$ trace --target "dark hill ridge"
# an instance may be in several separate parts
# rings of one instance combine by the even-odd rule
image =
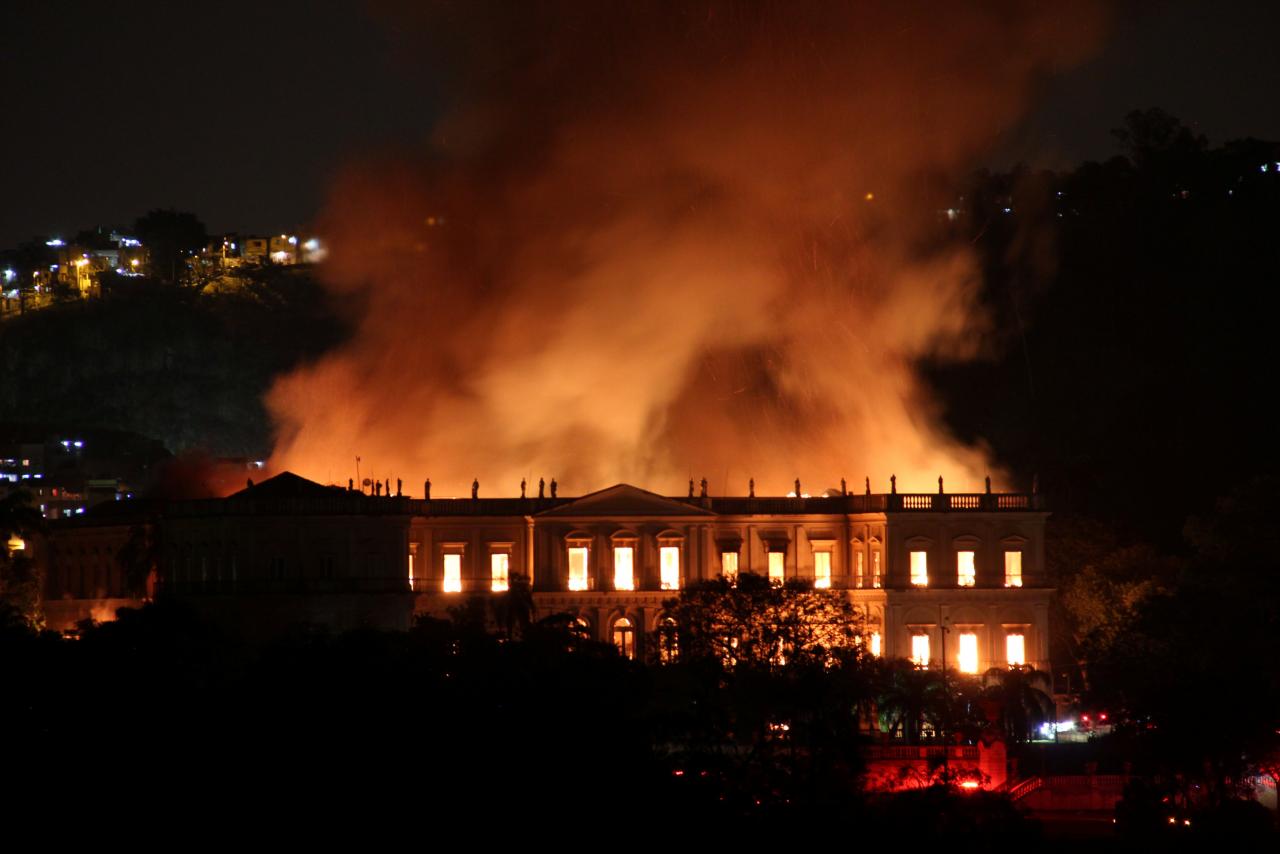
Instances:
[[[274,377],[338,344],[345,332],[324,292],[307,276],[284,270],[271,273],[231,293],[202,294],[150,285],[106,298],[50,307],[0,324],[0,419],[11,422],[43,422],[67,429],[112,428],[154,437],[173,453],[196,448],[224,457],[263,457],[271,450],[271,425],[261,399]]]

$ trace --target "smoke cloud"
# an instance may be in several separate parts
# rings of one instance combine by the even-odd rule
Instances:
[[[966,168],[1023,112],[1039,78],[1082,59],[1099,37],[1100,16],[1094,8],[1018,2],[968,3],[438,3],[422,9],[382,6],[406,54],[430,67],[451,101],[428,146],[351,165],[336,181],[320,224],[332,250],[323,272],[328,286],[363,305],[355,336],[341,349],[277,382],[267,400],[280,428],[274,465],[314,476],[351,470],[360,455],[365,476],[434,480],[442,494],[460,494],[478,476],[486,494],[513,494],[520,478],[557,477],[569,494],[624,481],[662,491],[681,491],[688,477],[708,477],[714,492],[743,493],[751,476],[761,494],[786,493],[797,476],[815,494],[846,476],[858,487],[866,473],[879,491],[896,471],[900,489],[926,489],[944,474],[950,490],[975,487],[992,467],[983,450],[948,437],[913,368],[920,359],[981,357],[988,327],[976,299],[980,273],[967,249],[934,239],[942,177]]]

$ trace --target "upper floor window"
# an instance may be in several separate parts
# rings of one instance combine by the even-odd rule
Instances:
[[[1010,667],[1026,665],[1025,635],[1021,632],[1011,632],[1006,637],[1006,661]]]
[[[927,552],[923,551],[910,551],[910,582],[912,586],[919,587],[927,587],[929,582],[928,569]]]
[[[1004,551],[1005,576],[1004,587],[1021,587],[1023,583],[1022,572],[1022,551]]]
[[[883,581],[882,558],[882,552],[878,549],[874,549],[871,554],[872,571],[871,582],[872,588],[878,589],[882,587]]]
[[[509,569],[510,555],[505,551],[491,553],[491,591],[496,592],[503,592],[509,590]]]
[[[854,564],[855,570],[854,575],[855,587],[860,589],[864,587],[865,564],[865,556],[862,550],[860,549],[854,553]]]
[[[680,547],[675,545],[665,545],[660,547],[660,587],[664,590],[675,590],[680,588]]]
[[[628,618],[622,617],[614,622],[611,632],[611,641],[623,657],[630,659],[635,659],[635,633],[633,624]]]
[[[634,546],[615,546],[613,550],[614,568],[614,589],[621,591],[635,590],[634,575]]]
[[[924,633],[917,633],[912,635],[911,650],[911,659],[912,663],[921,668],[928,668],[930,661],[930,639],[928,634]]]
[[[831,586],[831,563],[832,553],[829,551],[818,551],[814,553],[815,567],[815,574],[814,585],[815,589],[829,589]]]
[[[957,584],[961,587],[973,587],[976,583],[976,575],[975,552],[966,550],[957,552]]]
[[[418,548],[418,543],[410,543],[408,557],[408,580],[410,592],[415,590],[415,567]],[[329,579],[333,577],[333,570],[332,557],[326,557],[322,566],[322,574],[324,578]]]
[[[970,674],[977,674],[979,665],[978,660],[978,637],[976,632],[966,631],[960,633],[958,640],[958,668],[961,673]]]
[[[785,552],[778,550],[770,550],[768,553],[768,576],[771,582],[783,583],[785,576],[784,562],[785,560]]]
[[[462,591],[461,567],[461,554],[451,553],[443,555],[443,592],[454,593]]]
[[[571,545],[568,549],[568,567],[569,571],[568,588],[572,591],[586,591],[588,586],[589,548],[584,545]]]
[[[721,551],[721,574],[727,579],[731,581],[736,581],[739,570],[739,555],[738,551]]]

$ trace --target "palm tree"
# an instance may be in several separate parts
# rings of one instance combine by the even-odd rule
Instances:
[[[1041,686],[1049,685],[1050,675],[1029,665],[1005,668],[993,667],[985,673],[986,694],[999,704],[1006,737],[1011,741],[1029,741],[1039,725],[1052,717],[1054,709],[1053,701]]]
[[[535,608],[531,585],[528,576],[516,574],[510,578],[508,590],[491,598],[491,607],[495,621],[503,632],[505,639],[509,641],[517,637],[523,638],[533,620]]]
[[[941,675],[937,672],[919,668],[904,659],[886,662],[881,671],[876,697],[881,727],[895,734],[900,732],[908,743],[918,743],[922,726],[926,721],[936,723],[947,699]]]

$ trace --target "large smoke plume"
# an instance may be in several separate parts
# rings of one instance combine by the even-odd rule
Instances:
[[[981,354],[986,322],[976,302],[978,272],[967,250],[932,242],[938,178],[966,168],[1022,113],[1039,77],[1078,60],[1096,40],[1098,16],[1076,4],[948,4],[546,2],[445,4],[387,11],[403,47],[437,72],[452,103],[424,152],[354,164],[336,182],[320,225],[333,247],[323,275],[335,291],[359,295],[363,313],[350,344],[278,382],[268,399],[280,427],[274,466],[344,481],[358,454],[367,476],[433,480],[456,495],[477,475],[489,494],[511,494],[520,478],[554,477],[575,493],[623,480],[661,490],[679,490],[687,478],[707,476],[715,492],[741,493],[752,476],[762,494],[786,492],[797,476],[814,493],[844,476],[885,489],[892,470],[903,488],[924,488],[944,473],[951,488],[973,487],[991,467],[983,452],[948,437],[912,368],[922,357],[972,358]]]

